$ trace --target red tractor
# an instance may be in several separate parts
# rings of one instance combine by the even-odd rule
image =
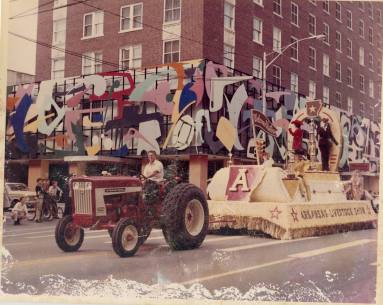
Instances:
[[[66,252],[77,251],[82,245],[84,238],[84,227],[93,230],[108,230],[111,237],[114,251],[121,257],[133,256],[150,234],[152,228],[161,228],[166,241],[172,250],[183,250],[197,248],[202,244],[207,233],[209,212],[207,202],[203,192],[197,187],[188,183],[180,183],[176,184],[164,183],[159,184],[149,180],[142,181],[136,177],[114,176],[107,177],[99,176],[91,177],[83,176],[72,179],[71,183],[72,201],[72,215],[64,216],[57,224],[55,231],[55,237],[58,247]]]

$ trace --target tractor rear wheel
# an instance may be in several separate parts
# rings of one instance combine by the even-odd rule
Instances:
[[[122,218],[117,224],[112,234],[112,243],[113,249],[118,256],[123,257],[129,257],[134,255],[137,251],[140,246],[143,242],[142,238],[139,233],[140,229],[138,225],[133,221],[127,218]]]
[[[55,231],[55,239],[57,244],[59,248],[65,252],[73,252],[78,250],[81,246],[83,242],[84,238],[84,230],[79,226],[73,223],[72,216],[68,215],[58,221]]]
[[[161,220],[163,233],[166,241],[173,250],[185,250],[197,248],[201,245],[205,238],[208,230],[208,216],[209,218],[208,205],[206,199],[203,193],[199,188],[192,184],[187,183],[183,183],[177,185],[165,198],[163,205],[162,215],[163,215]]]

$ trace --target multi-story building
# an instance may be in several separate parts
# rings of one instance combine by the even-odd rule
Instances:
[[[282,164],[287,159],[286,123],[304,104],[305,99],[321,99],[326,107],[332,108],[339,113],[343,140],[339,168],[345,172],[350,170],[350,163],[368,164],[374,175],[379,171],[379,128],[381,89],[381,36],[383,4],[374,2],[259,0],[144,0],[140,1],[116,0],[111,1],[39,0],[36,81],[53,80],[35,84],[30,90],[32,97],[16,103],[18,91],[16,87],[11,94],[9,110],[25,122],[11,121],[7,141],[7,156],[9,163],[28,164],[28,182],[33,186],[35,177],[58,171],[84,171],[85,162],[114,162],[126,165],[140,165],[141,153],[149,149],[157,149],[164,161],[177,160],[182,161],[196,184],[206,187],[206,179],[227,161],[227,149],[231,151],[239,162],[249,162],[256,137],[262,137],[274,160]],[[251,129],[249,122],[249,109],[263,110],[262,79],[266,79],[268,92],[266,116],[280,127],[277,135],[273,137]],[[234,129],[232,148],[224,147],[226,136],[221,127],[221,138],[217,138],[222,117],[226,117]],[[264,60],[267,68],[264,78]],[[378,185],[376,177],[373,188]]]
[[[343,109],[372,119],[372,114],[380,118],[380,106],[376,106],[381,98],[383,3],[370,1],[305,1],[283,0],[198,0],[193,1],[177,0],[149,0],[133,1],[121,0],[107,1],[95,0],[82,3],[70,0],[56,0],[53,4],[43,6],[39,15],[38,40],[71,51],[64,53],[42,46],[38,46],[36,80],[75,76],[97,72],[157,65],[163,63],[201,58],[206,58],[262,79],[263,53],[279,52],[283,47],[297,40],[321,34],[327,36],[322,40],[311,39],[301,41],[288,49],[267,70],[267,81],[323,101]],[[70,55],[72,51],[85,57]],[[40,5],[50,1],[40,0]],[[53,10],[47,10],[51,5]]]

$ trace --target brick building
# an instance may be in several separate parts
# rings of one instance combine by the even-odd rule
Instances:
[[[263,52],[269,53],[300,39],[324,33],[327,37],[322,41],[312,39],[300,42],[285,52],[267,71],[267,81],[308,96],[312,96],[350,112],[371,118],[380,116],[380,107],[376,106],[381,97],[382,36],[383,24],[382,18],[383,2],[329,1],[251,0],[197,0],[193,1],[171,0],[144,0],[138,1],[118,0],[108,1],[96,0],[80,4],[73,0],[57,0],[52,4],[44,5],[40,10],[39,16],[38,41],[55,45],[89,57],[73,56],[42,46],[38,46],[36,80],[74,76],[129,67],[151,66],[173,61],[206,58],[226,65],[261,79]],[[50,1],[40,0],[40,6]],[[96,63],[92,57],[101,61]]]

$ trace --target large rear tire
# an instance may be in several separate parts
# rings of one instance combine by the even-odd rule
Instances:
[[[129,257],[134,255],[137,251],[140,246],[143,242],[142,238],[140,235],[140,229],[138,225],[132,220],[127,218],[122,218],[117,224],[112,234],[112,243],[113,249],[118,256],[123,257]]]
[[[183,183],[177,185],[165,198],[163,205],[162,215],[162,219],[161,219],[164,236],[171,249],[176,250],[185,250],[197,248],[201,245],[205,238],[208,230],[208,219],[209,215],[208,206],[205,196],[201,190],[194,185],[187,183]]]
[[[73,252],[78,250],[81,246],[83,242],[84,238],[84,230],[73,222],[72,216],[68,215],[58,221],[55,231],[55,236],[56,242],[59,248],[65,252]]]

